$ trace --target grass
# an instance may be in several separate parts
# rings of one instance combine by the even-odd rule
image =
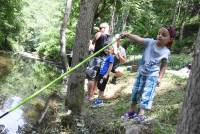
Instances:
[[[154,103],[151,111],[146,113],[147,117],[153,119],[151,126],[149,126],[147,131],[143,132],[146,134],[174,134],[176,131],[176,126],[181,106],[184,96],[184,91],[186,84],[188,78],[184,78],[167,73],[161,83],[161,87],[157,88],[154,100]],[[91,130],[90,133],[105,133],[103,134],[112,133],[125,133],[125,128],[124,123],[120,118],[123,113],[127,112],[130,104],[131,90],[130,85],[134,85],[132,79],[136,78],[136,73],[131,73],[126,70],[127,66],[127,65],[131,65],[137,61],[139,61],[138,56],[134,62],[130,61],[122,67],[124,67],[125,71],[126,69],[124,78],[120,78],[117,85],[113,85],[113,87],[108,85],[109,91],[117,87],[121,95],[113,100],[106,101],[104,106],[100,108],[93,109],[89,109],[89,113],[87,116],[86,126]],[[179,69],[184,66],[192,60],[191,56],[185,55],[172,55],[169,65],[169,69]],[[129,121],[131,127],[135,125],[133,121]],[[126,93],[123,91],[130,91]],[[128,58],[131,59],[131,57]]]
[[[163,79],[161,87],[158,88],[154,99],[154,102],[152,110],[146,114],[148,118],[154,119],[153,120],[153,127],[147,128],[154,134],[174,134],[176,130],[176,126],[179,115],[181,105],[183,100],[184,94],[184,89],[186,84],[187,78],[183,78],[170,74],[166,74],[164,79]],[[92,117],[93,115],[92,120],[96,120],[98,126],[100,125],[103,128],[100,130],[97,129],[99,128],[93,127],[91,128],[98,130],[99,134],[102,130],[104,133],[108,133],[108,128],[110,133],[114,131],[117,132],[121,129],[120,133],[123,133],[124,129],[122,129],[123,123],[120,118],[122,114],[128,110],[130,103],[130,93],[127,94],[122,94],[119,98],[112,100],[106,101],[105,106],[100,108],[95,109],[91,109]],[[128,84],[127,79],[131,79],[135,77],[135,73],[131,73],[133,74],[126,74],[126,76],[122,79],[121,80],[122,83],[126,82],[128,86]],[[119,90],[125,90],[126,86]],[[94,123],[93,126],[95,126]]]
[[[154,130],[155,134],[171,134],[175,133],[176,126],[179,115],[179,111],[183,100],[184,91],[180,89],[173,89],[161,95],[157,95],[154,100],[155,104],[149,116],[153,117],[157,120],[156,121],[154,125]]]
[[[181,54],[172,54],[169,58],[168,68],[173,70],[177,70],[192,62],[192,57],[191,55]],[[125,63],[125,65],[138,64],[142,57],[141,55],[129,55],[130,56],[127,56],[128,61],[129,62]]]
[[[176,70],[181,68],[188,64],[189,63],[193,62],[192,61],[192,56],[191,55],[179,54],[175,54],[171,55],[168,66],[170,70],[171,69]]]

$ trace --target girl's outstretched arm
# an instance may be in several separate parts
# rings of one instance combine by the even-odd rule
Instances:
[[[140,44],[144,44],[144,38],[141,37],[137,35],[126,32],[122,34],[122,35],[127,37],[133,41]]]

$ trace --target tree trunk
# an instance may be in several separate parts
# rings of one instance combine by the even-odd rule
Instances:
[[[181,114],[181,118],[179,123],[177,126],[177,134],[200,134],[200,94],[200,73],[200,33],[200,29],[199,27],[198,37],[197,37],[193,61],[192,64],[192,70],[189,79],[186,91],[185,99],[183,104]]]
[[[113,34],[114,32],[115,22],[115,18],[116,4],[116,0],[114,0],[114,3],[111,7],[111,15],[110,28],[110,33]]]
[[[185,25],[185,21],[183,20],[180,30],[179,41],[181,43],[183,39],[183,34]]]
[[[63,22],[62,22],[60,30],[60,52],[62,64],[63,69],[65,72],[68,67],[69,66],[68,63],[66,55],[66,43],[65,34],[67,22],[68,22],[71,11],[72,0],[67,0],[66,2],[64,16]]]
[[[176,22],[179,22],[180,13],[181,9],[181,0],[179,2],[178,8],[178,12],[176,16]]]
[[[123,33],[126,27],[127,19],[129,15],[129,13],[130,7],[126,8],[128,9],[123,9],[123,13],[122,26],[122,31]]]
[[[180,0],[177,0],[175,9],[174,10],[173,17],[172,26],[175,26],[176,24],[177,16],[178,16],[177,12],[179,8],[179,4],[180,6],[179,1]]]
[[[80,13],[76,31],[75,45],[73,47],[73,51],[72,66],[73,66],[83,61],[88,54],[88,50],[89,40],[91,35],[92,21],[93,23],[94,14],[98,4],[99,4],[100,0],[81,0],[80,5]],[[70,75],[68,83],[68,88],[67,92],[66,105],[68,108],[68,109],[72,110],[72,114],[78,115],[81,113],[83,106],[84,91],[85,71],[85,66],[82,66],[79,68],[74,72]]]

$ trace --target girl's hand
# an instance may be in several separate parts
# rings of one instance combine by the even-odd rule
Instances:
[[[121,37],[126,37],[131,33],[127,32],[123,32],[121,35]]]
[[[103,79],[107,79],[108,77],[108,75],[106,73],[103,77]]]

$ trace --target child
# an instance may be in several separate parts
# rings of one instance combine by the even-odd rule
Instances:
[[[116,83],[117,78],[122,76],[124,75],[124,71],[123,70],[119,65],[125,63],[126,61],[126,52],[125,47],[124,49],[121,45],[121,38],[119,34],[116,34],[115,37],[116,39],[116,43],[113,45],[114,49],[114,55],[115,53],[114,60],[114,64],[112,69],[111,72],[114,73],[114,76],[110,82],[113,84],[117,84]]]
[[[98,77],[97,78],[97,86],[99,90],[99,95],[97,99],[92,103],[92,107],[102,106],[101,105],[103,104],[103,100],[105,96],[104,95],[104,91],[106,87],[106,85],[108,81],[110,72],[111,72],[113,66],[114,60],[114,58],[112,54],[114,53],[114,50],[112,46],[111,46],[107,49],[106,54],[107,52],[107,56],[102,63],[99,73]]]
[[[174,28],[170,26],[162,27],[159,30],[156,40],[148,38],[143,38],[137,35],[132,34],[128,33],[123,33],[123,36],[127,37],[135,42],[140,44],[144,44],[145,48],[140,65],[138,69],[138,75],[134,86],[132,90],[132,95],[131,100],[132,102],[128,112],[124,114],[123,118],[129,119],[132,118],[138,122],[140,123],[144,121],[145,119],[145,115],[144,117],[145,110],[149,110],[151,109],[155,91],[156,85],[159,86],[164,74],[167,67],[167,64],[170,53],[170,49],[172,44],[175,37],[176,32]],[[136,110],[136,104],[139,103],[140,110],[137,114]]]

